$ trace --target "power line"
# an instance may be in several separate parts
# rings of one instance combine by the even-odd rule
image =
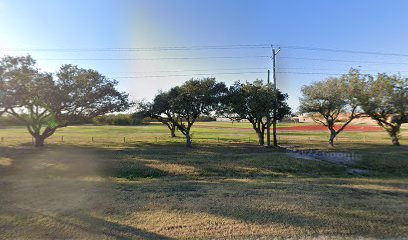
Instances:
[[[255,71],[253,72],[233,72],[215,73],[205,73],[187,74],[179,74],[161,75],[155,75],[137,76],[125,76],[113,77],[116,78],[128,79],[139,78],[153,78],[172,77],[177,77],[196,76],[205,76],[224,75],[229,75],[248,74],[257,74],[264,73],[266,72]]]
[[[171,60],[192,60],[215,59],[234,59],[257,58],[270,58],[270,56],[264,55],[249,55],[247,56],[220,56],[198,57],[170,57],[148,58],[41,58],[37,60],[46,61],[150,61]],[[318,61],[337,62],[359,63],[378,64],[385,64],[404,65],[408,65],[408,62],[397,62],[375,61],[365,61],[344,59],[322,58],[295,57],[282,56],[281,58],[287,59],[302,60]]]
[[[111,52],[109,51],[117,52],[115,51],[124,52],[128,52],[151,51],[181,51],[204,50],[223,50],[246,49],[269,48],[267,44],[252,44],[250,45],[218,45],[196,46],[177,46],[157,47],[135,48],[0,48],[1,51],[31,51],[54,52]]]
[[[264,56],[261,55],[257,56],[222,56],[200,57],[174,57],[152,58],[42,58],[37,60],[48,61],[145,61],[166,60],[191,60],[212,59],[235,59],[256,58],[270,58],[270,56]]]
[[[234,59],[257,58],[270,58],[270,56],[262,55],[254,55],[252,56],[221,56],[199,57],[173,57],[151,58],[41,58],[38,60],[49,61],[146,61],[167,60],[192,60],[215,59]],[[343,59],[321,58],[294,57],[286,57],[284,56],[279,58],[289,59],[302,60],[318,61],[337,62],[359,63],[378,64],[385,64],[404,65],[408,65],[408,62],[395,62],[373,61],[347,60]]]
[[[366,51],[353,50],[337,49],[329,48],[309,47],[297,46],[279,45],[283,48],[294,49],[306,50],[313,51],[320,51],[331,52],[344,53],[359,54],[376,55],[389,56],[408,57],[408,54],[394,53],[386,52]]]
[[[136,71],[116,72],[112,72],[109,74],[135,74],[156,73],[167,73],[188,72],[199,72],[220,71],[241,70],[263,70],[267,71],[269,67],[253,67],[251,68],[226,68],[204,69],[195,69],[173,70],[169,70],[147,71]],[[284,67],[282,68],[278,68],[282,71],[277,73],[287,73],[285,70],[305,70],[306,72],[311,70],[314,71],[330,71],[334,69],[324,68],[316,68],[294,67]],[[408,72],[408,71],[385,71],[383,72],[392,73],[397,73]],[[364,71],[369,72],[376,71],[378,70],[372,69],[364,69]],[[285,71],[283,72],[282,72],[283,69]],[[288,73],[292,73],[293,72],[288,72]]]
[[[285,74],[291,74],[308,75],[329,75],[338,76],[347,75],[347,73],[337,73],[319,72],[304,72],[286,71],[279,71],[276,73]],[[397,72],[386,72],[384,73],[393,74],[397,74],[403,72],[408,72],[408,71],[401,71]],[[364,73],[362,74],[368,74],[366,73],[368,72]]]
[[[164,73],[183,72],[198,72],[211,71],[215,70],[216,71],[220,71],[239,70],[265,70],[266,72],[267,68],[266,67],[262,68],[258,67],[255,67],[251,68],[225,68],[207,69],[194,69],[176,70],[168,70],[150,71],[142,71],[124,72],[115,72],[118,73],[126,73],[124,74],[133,73],[137,74],[146,73],[158,73],[156,72]]]
[[[265,72],[269,69],[271,68],[267,67],[249,67],[247,68],[223,68],[201,69],[190,69],[170,70],[166,70],[144,71],[131,71],[109,72],[105,72],[108,74],[136,74],[157,73],[173,73],[200,72],[204,72],[221,71],[242,70],[240,71],[249,70],[264,70]],[[304,70],[305,72],[312,71],[338,71],[338,69],[328,68],[317,68],[311,67],[313,68],[299,67],[288,67],[284,66],[286,67],[280,68],[278,69],[282,71],[293,70]],[[361,66],[356,67],[361,71],[370,72],[400,73],[404,73],[408,72],[408,71],[395,70],[385,71],[378,71],[378,69],[370,68],[361,68]],[[345,74],[347,71],[351,69],[349,68],[345,70]]]
[[[184,51],[207,50],[218,50],[251,49],[259,49],[270,48],[270,44],[243,44],[239,45],[213,45],[191,46],[169,46],[155,47],[133,48],[66,48],[0,48],[0,51],[17,51],[56,52],[130,52],[153,51]],[[352,50],[343,49],[327,48],[314,47],[298,46],[289,45],[273,44],[279,46],[282,48],[298,50],[317,51],[334,52],[338,53],[361,54],[389,56],[408,57],[408,54],[389,52],[368,51]]]
[[[360,63],[379,64],[389,64],[404,65],[408,65],[408,63],[404,62],[392,62],[374,61],[367,61],[351,60],[337,59],[319,58],[315,58],[297,57],[282,57],[281,58],[289,59],[306,60],[315,61],[319,61],[338,62],[343,62],[356,63]]]
[[[334,69],[324,68],[313,68],[295,67],[283,67],[285,68],[280,68],[280,70],[294,70],[317,71],[334,71],[332,70]],[[378,69],[370,69],[364,68],[363,71],[368,72],[377,72],[394,73],[407,73],[408,71],[401,71],[397,70],[391,71],[378,71]],[[356,68],[360,70],[362,69]],[[333,70],[335,71],[337,71],[337,70]]]
[[[331,73],[315,72],[301,72],[285,71],[279,71],[276,73],[283,74],[291,74],[308,75],[339,75],[337,76],[345,75],[345,73]]]
[[[159,75],[154,75],[134,76],[123,76],[113,77],[115,78],[128,79],[149,78],[156,78],[173,77],[177,77],[198,76],[205,76],[224,75],[228,75],[249,74],[261,74],[261,73],[265,74],[267,72],[256,71],[252,71],[254,72],[248,71],[250,72],[231,72],[211,73],[205,73],[185,74],[179,74]],[[278,71],[275,73],[286,74],[294,74],[315,75],[344,75],[342,74],[338,73],[332,74],[334,73],[328,73],[308,72],[298,72],[282,71]]]
[[[150,78],[155,78],[176,77],[183,77],[200,76],[204,76],[225,75],[229,75],[250,74],[266,74],[266,72],[260,71],[249,71],[247,72],[230,72],[210,73],[206,73],[184,74],[179,74],[159,75],[155,75],[133,76],[124,76],[112,77],[114,78],[129,79]],[[308,72],[286,71],[278,71],[275,73],[282,74],[286,74],[307,75],[315,75],[336,76],[340,76],[348,74],[346,73],[341,73],[319,72]]]

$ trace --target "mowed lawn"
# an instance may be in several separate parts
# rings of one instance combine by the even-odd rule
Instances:
[[[314,149],[321,152],[340,153],[352,153],[359,158],[343,164],[335,164],[325,161],[298,159],[283,150],[270,149],[256,146],[256,136],[247,123],[211,123],[199,123],[193,127],[193,149],[185,149],[182,137],[171,139],[166,128],[156,124],[132,127],[94,126],[76,126],[62,129],[46,143],[46,147],[38,149],[31,146],[31,138],[22,127],[0,129],[0,137],[4,138],[0,146],[0,239],[62,239],[66,238],[97,239],[225,239],[316,238],[329,239],[360,238],[408,238],[408,128],[404,125],[401,143],[406,146],[393,147],[385,132],[343,132],[334,148],[327,148],[327,132],[278,132],[282,146],[293,149]],[[349,174],[350,169],[365,170],[362,174]],[[279,124],[286,127],[292,124]]]

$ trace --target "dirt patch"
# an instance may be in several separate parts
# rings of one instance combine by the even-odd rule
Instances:
[[[311,150],[286,150],[288,155],[292,157],[299,158],[307,160],[311,160],[324,161],[329,162],[335,164],[344,165],[352,163],[356,162],[355,161],[360,159],[359,155],[351,152],[327,152]]]
[[[370,171],[363,169],[351,168],[350,166],[362,158],[360,155],[353,152],[327,152],[312,150],[295,150],[287,149],[286,151],[287,155],[294,158],[307,160],[316,161],[327,162],[332,164],[344,166],[347,168],[345,172],[350,175],[368,175]]]

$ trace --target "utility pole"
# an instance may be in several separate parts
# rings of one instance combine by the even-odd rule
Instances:
[[[270,147],[270,124],[271,122],[270,113],[268,109],[267,116],[267,146]],[[268,70],[267,73],[267,78],[268,90],[269,92],[270,76],[270,70]]]
[[[276,77],[276,56],[280,51],[280,47],[277,51],[271,44],[272,52],[273,70],[273,82],[274,90],[276,90],[276,86],[277,82]],[[273,126],[273,144],[276,148],[278,146],[276,132],[276,116],[277,114],[276,109],[276,105],[273,110],[273,118],[272,122]],[[268,143],[268,147],[270,145],[269,141]]]

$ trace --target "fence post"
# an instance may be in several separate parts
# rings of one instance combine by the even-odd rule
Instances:
[[[61,142],[64,142],[64,138],[65,137],[61,136]]]
[[[123,137],[123,142],[126,143],[126,137]]]
[[[91,142],[94,143],[94,137],[92,135]]]

